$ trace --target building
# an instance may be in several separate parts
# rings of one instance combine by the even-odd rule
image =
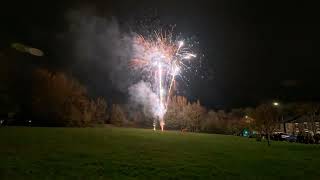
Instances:
[[[299,133],[300,132],[306,132],[314,134],[315,133],[320,133],[320,125],[319,121],[315,121],[313,122],[309,121],[307,116],[300,116],[289,119],[283,119],[281,123],[279,123],[277,129],[276,127],[276,132],[279,133],[285,133],[295,135]]]

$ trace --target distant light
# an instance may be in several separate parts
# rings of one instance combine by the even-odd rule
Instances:
[[[249,132],[246,128],[243,132],[243,136],[246,137],[248,137],[249,136]]]
[[[245,118],[248,119],[249,118],[246,114]]]
[[[274,107],[275,106],[279,106],[279,103],[277,102],[273,102]]]

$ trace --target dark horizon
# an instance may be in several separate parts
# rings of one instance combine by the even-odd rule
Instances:
[[[262,1],[251,3],[247,1],[187,1],[183,3],[166,1],[132,1],[124,3],[123,1],[88,1],[72,2],[55,1],[50,3],[39,1],[26,2],[7,2],[3,3],[0,14],[2,21],[0,49],[8,48],[12,42],[20,42],[43,50],[45,55],[42,59],[30,57],[34,62],[39,60],[41,65],[70,72],[88,87],[90,93],[96,96],[104,96],[108,99],[125,102],[124,93],[111,84],[110,75],[102,69],[96,71],[98,65],[85,66],[80,68],[73,68],[73,64],[79,61],[72,50],[72,46],[74,39],[66,35],[70,25],[66,16],[73,11],[110,20],[115,19],[123,30],[137,21],[145,20],[145,18],[156,18],[164,25],[176,25],[175,32],[180,33],[184,36],[193,36],[199,43],[199,52],[202,56],[202,67],[198,76],[191,76],[188,89],[179,93],[186,96],[191,100],[198,99],[206,106],[212,108],[227,108],[251,106],[266,100],[277,100],[285,102],[294,101],[320,101],[320,84],[316,83],[316,78],[320,77],[319,66],[319,50],[320,31],[316,5],[299,1],[285,3]],[[102,55],[103,58],[109,55]]]

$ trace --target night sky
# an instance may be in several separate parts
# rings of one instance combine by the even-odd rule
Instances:
[[[288,1],[280,3],[276,1],[230,1],[226,0],[216,1],[177,1],[147,1],[101,0],[91,1],[18,1],[2,2],[0,9],[1,26],[0,31],[0,48],[5,48],[13,42],[19,42],[33,46],[43,50],[46,55],[41,62],[50,68],[67,69],[76,61],[69,48],[72,44],[72,38],[61,36],[69,27],[66,16],[70,12],[75,11],[80,12],[89,11],[96,16],[109,19],[115,19],[123,27],[145,18],[158,18],[162,24],[176,25],[175,31],[186,36],[192,36],[199,41],[199,53],[203,55],[201,73],[191,78],[188,89],[182,93],[192,99],[199,99],[206,107],[229,108],[253,105],[262,101],[276,99],[281,101],[320,100],[320,84],[318,80],[320,76],[319,48],[320,36],[318,5],[302,1]],[[105,87],[98,86],[88,78],[93,68],[79,72],[72,72],[92,90],[93,94],[122,99],[123,94],[110,85],[108,78],[102,78],[99,74],[99,80]]]

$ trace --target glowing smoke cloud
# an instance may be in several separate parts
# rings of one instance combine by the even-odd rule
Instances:
[[[129,94],[131,98],[132,101],[137,103],[138,104],[143,106],[143,113],[148,116],[156,118],[162,115],[160,112],[162,111],[157,108],[159,108],[158,104],[160,103],[158,95],[152,91],[151,84],[147,82],[141,81],[139,83],[132,85],[129,89]]]

